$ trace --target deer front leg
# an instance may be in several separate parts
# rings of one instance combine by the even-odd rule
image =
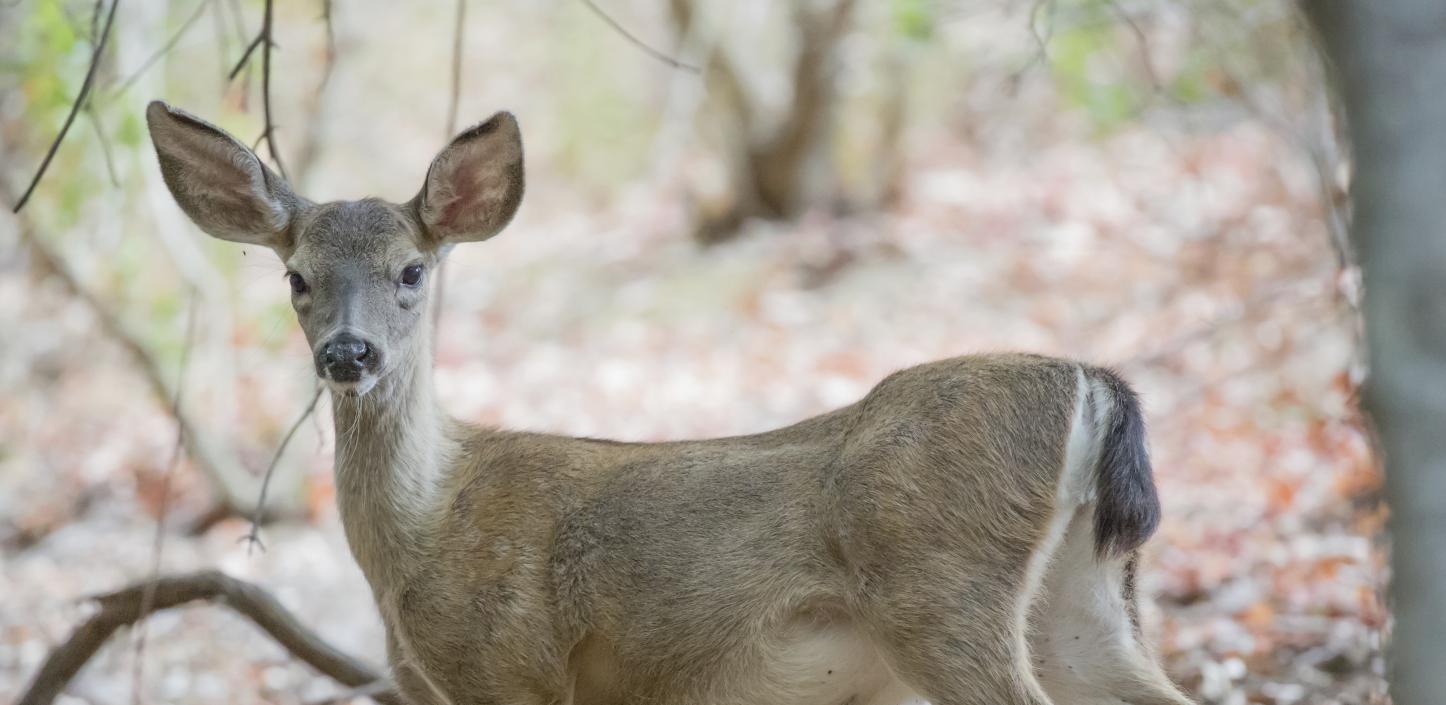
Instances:
[[[445,591],[405,591],[397,596],[394,620],[388,620],[392,666],[407,701],[429,705],[564,705],[570,683],[561,649],[556,648],[545,612],[518,591],[509,593],[492,590],[480,595],[458,590],[450,595],[473,595],[469,600],[450,600]]]
[[[387,656],[393,680],[403,700],[409,705],[450,705],[450,701],[429,684],[423,675],[402,651],[392,629],[387,628]]]

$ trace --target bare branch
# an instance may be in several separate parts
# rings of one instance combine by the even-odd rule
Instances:
[[[153,582],[159,575],[163,557],[164,542],[171,489],[176,468],[183,454],[185,437],[183,424],[177,423],[175,441],[164,472],[152,548],[152,563],[149,576]],[[185,334],[172,403],[172,416],[179,418],[182,405],[185,379],[194,342],[196,315],[196,297],[193,289],[187,309],[187,320]],[[134,633],[132,688],[132,703],[138,705],[141,701],[141,692],[144,679],[144,656],[147,631],[144,622]],[[147,589],[143,595],[141,613],[147,613],[154,602],[154,589]]]
[[[262,49],[262,75],[261,79],[263,118],[266,126],[265,139],[270,157],[283,178],[287,178],[287,173],[274,137],[276,128],[272,113],[270,88],[271,84],[271,56],[274,45],[273,38],[273,0],[266,0],[264,8],[262,35],[265,39]]]
[[[320,80],[316,92],[318,94],[323,93],[329,82],[335,65],[337,53],[335,30],[333,19],[333,5],[332,0],[322,0],[322,18],[325,30],[325,46],[324,63]]]
[[[242,55],[228,74],[228,80],[234,80],[241,71],[246,68],[253,53],[256,48],[261,45],[265,38],[263,34],[258,33],[247,46]]]
[[[729,109],[744,141],[750,140],[754,130],[754,108],[738,72],[729,60],[722,45],[719,41],[705,57],[703,64],[706,69],[705,82],[711,92],[714,85],[718,88],[719,98],[724,104],[724,109]],[[697,19],[692,0],[670,0],[670,13],[679,36],[686,36],[692,30]]]
[[[289,652],[321,673],[349,687],[360,687],[386,681],[385,676],[374,668],[339,650],[303,625],[272,596],[257,585],[214,571],[204,571],[145,581],[96,598],[101,610],[77,628],[64,643],[53,649],[15,705],[50,705],[117,629],[137,622],[155,612],[199,601],[219,601],[251,621]],[[369,695],[382,705],[403,705],[398,695],[389,688]],[[152,602],[146,606],[144,596],[152,594]]]
[[[294,422],[286,433],[274,454],[263,477],[259,495],[253,516],[250,531],[242,540],[248,542],[248,554],[252,547],[259,546],[264,547],[259,537],[259,529],[263,516],[267,492],[269,488],[270,481],[281,458],[298,429],[313,412],[321,396],[322,387],[318,384],[315,390],[313,397],[303,412]]]
[[[293,176],[295,185],[305,185],[321,153],[324,140],[323,134],[326,123],[321,114],[327,109],[327,96],[338,55],[335,30],[334,9],[332,0],[322,0],[321,17],[325,32],[325,41],[323,63],[319,80],[304,105],[303,134],[295,153]]]
[[[212,0],[200,0],[191,14],[163,45],[144,60],[141,65],[122,80],[117,87],[106,96],[107,101],[116,99],[126,92],[132,85],[156,63],[173,49],[181,39],[203,15]]]
[[[109,38],[119,0],[113,0],[99,35],[99,40],[95,45],[89,66],[80,90],[59,132],[53,141],[32,179],[13,209],[12,213],[18,213],[25,205],[43,177],[80,110],[85,105],[90,93]]]
[[[1118,18],[1126,24],[1134,36],[1140,53],[1141,65],[1152,88],[1157,93],[1163,91],[1163,85],[1155,68],[1153,54],[1149,40],[1143,29],[1132,15],[1118,4],[1117,0],[1106,0],[1108,5]]]
[[[243,69],[249,66],[249,62],[256,50],[260,49],[262,63],[261,74],[261,86],[264,129],[256,144],[265,141],[270,158],[283,178],[289,178],[275,140],[276,125],[273,118],[271,98],[271,59],[272,51],[275,47],[273,30],[274,22],[274,0],[265,0],[261,27],[229,74],[227,80],[234,80]],[[325,9],[324,17],[330,22],[329,4]],[[329,76],[329,66],[326,71]]]
[[[1053,21],[1053,15],[1055,8],[1053,0],[1035,0],[1030,9],[1027,20],[1027,25],[1036,46],[1036,51],[1030,55],[1030,59],[1010,76],[1009,81],[1014,90],[1017,90],[1025,75],[1038,64],[1044,62],[1048,59],[1048,45],[1052,38],[1054,28]],[[1039,15],[1044,11],[1047,22],[1046,29],[1041,30],[1039,26]]]
[[[697,66],[684,63],[650,46],[634,35],[604,11],[591,0],[581,0],[584,5],[625,39],[653,58],[674,68],[694,73],[700,73],[701,69]]]
[[[443,138],[448,141],[455,134],[459,104],[463,56],[464,50],[466,6],[468,0],[456,0],[453,33],[450,82],[450,93],[446,126]]]
[[[133,334],[103,299],[85,286],[59,253],[33,231],[28,220],[17,215],[15,224],[20,241],[27,246],[41,268],[53,273],[70,294],[85,303],[95,317],[100,330],[124,349],[133,359],[156,400],[170,409],[172,391],[162,364],[140,338]],[[182,426],[188,455],[199,470],[210,480],[223,504],[234,513],[253,514],[251,500],[257,493],[258,481],[232,458],[213,446],[198,424],[183,409],[179,409],[175,419]],[[0,195],[9,196],[9,191],[0,184]]]
[[[93,102],[85,108],[87,121],[91,126],[101,150],[108,177],[112,187],[117,188],[121,186],[115,166],[110,141],[106,134],[94,107]]]
[[[450,93],[445,131],[443,135],[444,142],[451,139],[455,133],[459,106],[465,33],[466,0],[456,0],[453,33]],[[435,348],[436,338],[445,300],[447,266],[445,258],[438,266],[435,277],[434,298],[435,303],[432,312],[432,341]]]

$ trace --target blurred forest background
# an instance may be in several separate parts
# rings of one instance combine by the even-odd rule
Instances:
[[[433,155],[453,132],[504,108],[518,114],[528,152],[528,193],[516,222],[497,240],[455,249],[446,270],[436,381],[444,406],[465,421],[560,433],[649,440],[757,432],[853,401],[892,369],[976,350],[1025,349],[1115,365],[1143,391],[1166,516],[1143,570],[1147,627],[1174,677],[1203,704],[1385,704],[1381,643],[1387,625],[1381,479],[1360,414],[1359,276],[1344,243],[1345,164],[1309,35],[1289,3],[1272,0],[613,0],[512,3],[322,0],[276,3],[270,57],[255,41],[266,13],[262,0],[140,0],[119,5],[83,108],[23,211],[0,219],[0,702],[16,699],[49,650],[94,608],[83,599],[157,573],[212,567],[261,584],[333,643],[380,664],[384,639],[368,590],[344,543],[332,498],[330,410],[323,401],[280,456],[259,552],[244,543],[262,472],[314,395],[314,373],[274,255],[204,238],[165,192],[144,127],[144,103],[160,97],[248,139],[264,136],[263,58],[269,58],[273,153],[299,191],[314,199],[413,196]],[[114,642],[70,685],[65,702],[316,703],[340,691],[224,608],[169,610]],[[0,4],[0,181],[8,210],[22,195],[80,91],[111,5],[90,0],[3,0]]]

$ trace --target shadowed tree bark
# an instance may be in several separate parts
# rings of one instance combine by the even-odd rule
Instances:
[[[1392,694],[1396,705],[1434,705],[1446,691],[1446,668],[1442,668],[1442,654],[1446,652],[1446,231],[1446,29],[1446,4],[1438,0],[1307,0],[1301,4],[1318,33],[1342,102],[1355,155],[1351,236],[1363,269],[1365,289],[1364,312],[1371,367],[1365,398],[1386,460],[1386,491],[1391,510],[1394,634],[1389,668]]]
[[[826,149],[836,100],[835,69],[836,49],[854,14],[855,0],[834,0],[826,4],[797,0],[790,7],[798,50],[789,80],[793,98],[779,124],[765,128],[757,113],[758,107],[738,71],[719,42],[703,60],[703,71],[715,118],[725,122],[731,190],[724,203],[700,204],[694,236],[705,244],[726,240],[749,218],[784,219],[796,216],[808,205],[806,180],[810,163]],[[685,37],[698,19],[693,0],[670,0],[672,18],[679,34]]]

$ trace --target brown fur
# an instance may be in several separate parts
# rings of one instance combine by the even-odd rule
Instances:
[[[769,433],[711,440],[636,444],[476,428],[452,421],[433,402],[426,289],[400,285],[397,272],[412,263],[432,269],[452,243],[488,238],[509,221],[522,193],[521,144],[513,118],[502,114],[459,137],[435,160],[421,194],[401,206],[374,200],[316,205],[295,196],[244,147],[197,119],[155,103],[147,114],[167,182],[190,217],[217,237],[269,245],[308,286],[294,296],[298,317],[314,350],[343,334],[365,339],[369,351],[360,382],[336,382],[319,353],[318,372],[332,384],[336,422],[338,498],[348,541],[373,590],[387,628],[389,657],[401,692],[413,703],[590,704],[900,703],[917,694],[938,704],[1186,705],[1139,642],[1131,617],[1133,552],[1101,550],[1090,516],[1097,494],[1125,507],[1111,529],[1142,541],[1154,494],[1127,388],[1105,371],[1030,355],[983,355],[935,362],[894,373],[853,405]],[[1103,454],[1100,445],[1123,433],[1130,453]],[[1120,465],[1104,476],[1095,459],[1118,457]],[[1101,475],[1128,487],[1092,484]]]

